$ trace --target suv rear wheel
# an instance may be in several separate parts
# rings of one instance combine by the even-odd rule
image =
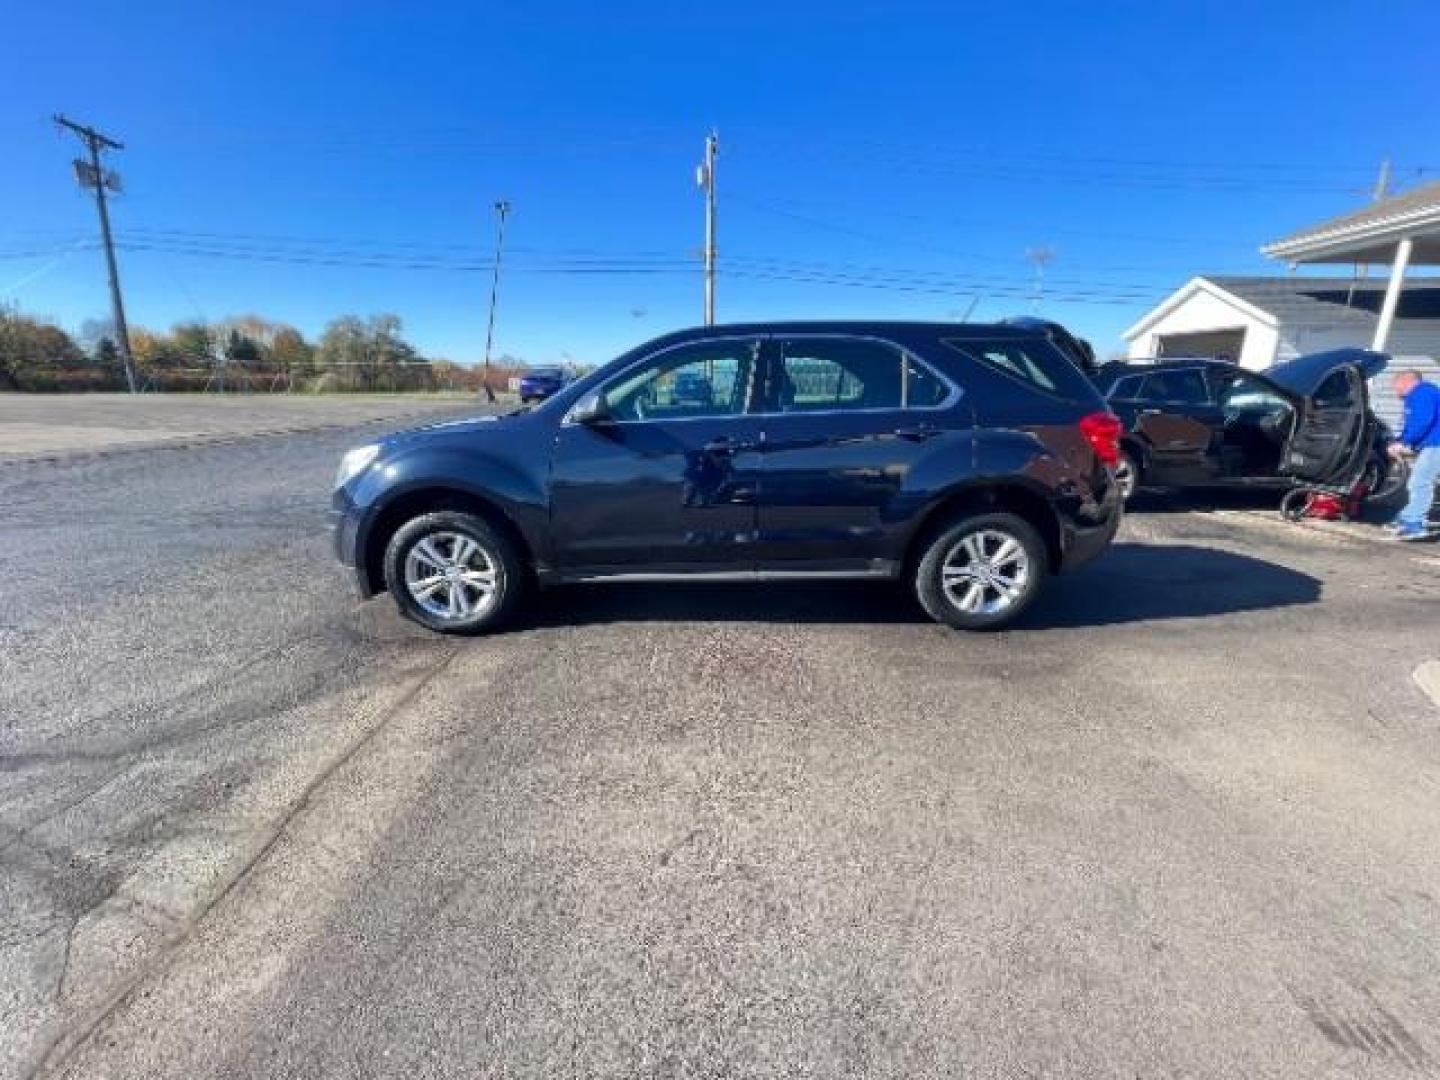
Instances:
[[[438,511],[419,516],[403,524],[390,539],[384,558],[385,581],[402,614],[431,629],[449,633],[481,633],[496,627],[510,614],[519,598],[523,580],[523,566],[509,541],[479,516],[459,511]]]
[[[1047,571],[1046,545],[1034,527],[1021,516],[1005,512],[971,514],[952,520],[933,536],[918,563],[914,585],[919,601],[929,615],[937,621],[964,630],[996,629],[1011,623],[1028,608],[1038,594]]]

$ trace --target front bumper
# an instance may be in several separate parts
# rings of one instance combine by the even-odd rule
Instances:
[[[376,593],[371,586],[369,577],[360,548],[361,513],[350,500],[344,489],[338,489],[333,494],[331,507],[328,512],[328,526],[332,535],[332,546],[336,559],[349,573],[355,593],[361,599],[368,599]]]

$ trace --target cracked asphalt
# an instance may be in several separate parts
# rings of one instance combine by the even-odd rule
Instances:
[[[0,467],[0,1077],[640,1076],[1414,1076],[1440,1071],[1440,712],[1410,676],[1440,652],[1440,550],[1373,543],[1362,532],[1289,527],[1244,501],[1211,513],[1152,498],[1102,561],[1054,586],[1017,631],[964,637],[933,626],[895,589],[874,585],[576,588],[549,593],[515,629],[485,640],[441,640],[401,621],[387,602],[355,603],[330,560],[322,518],[335,457],[370,428]]]

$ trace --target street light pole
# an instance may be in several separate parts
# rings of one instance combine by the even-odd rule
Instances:
[[[488,401],[494,402],[495,396],[490,380],[492,347],[503,255],[505,221],[512,208],[508,200],[501,199],[494,204],[498,223],[497,240],[490,298],[487,334],[484,358],[483,376],[485,393]]]

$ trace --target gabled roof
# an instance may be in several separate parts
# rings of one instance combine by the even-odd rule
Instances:
[[[1367,332],[1374,329],[1386,287],[1385,278],[1354,280],[1336,277],[1276,277],[1215,275],[1194,278],[1121,335],[1131,341],[1202,290],[1221,299],[1265,325],[1300,324],[1312,328],[1353,328]],[[1410,278],[1402,292],[1396,314],[1397,322],[1432,324],[1440,334],[1440,278]]]
[[[1436,181],[1296,232],[1262,247],[1262,253],[1272,258],[1293,262],[1327,262],[1388,261],[1399,239],[1410,235],[1416,244],[1411,257],[1412,263],[1440,263],[1440,181]]]
[[[1127,340],[1135,338],[1199,293],[1206,293],[1240,309],[1248,317],[1269,325],[1274,325],[1275,319],[1264,311],[1235,294],[1221,288],[1215,284],[1216,279],[1198,276],[1191,279],[1145,315],[1139,321],[1123,332],[1121,336]]]

